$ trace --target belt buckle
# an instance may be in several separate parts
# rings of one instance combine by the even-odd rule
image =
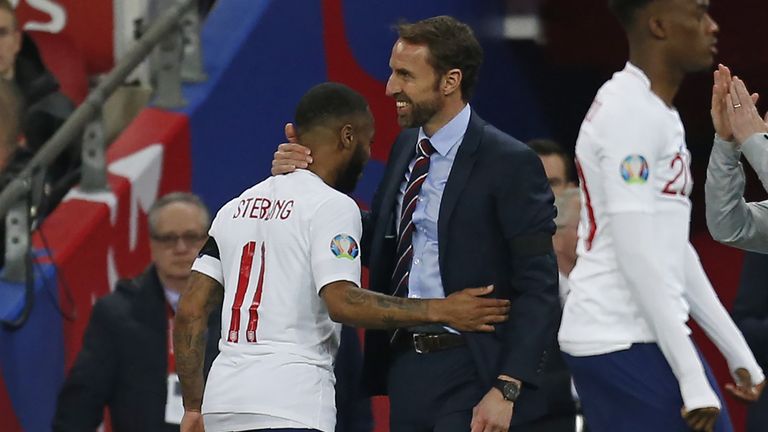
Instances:
[[[424,340],[420,337],[424,335],[417,333],[413,333],[412,335],[414,348],[415,352],[419,354],[423,354],[426,352],[423,348],[422,344],[420,342]]]

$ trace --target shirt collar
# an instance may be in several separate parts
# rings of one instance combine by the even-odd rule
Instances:
[[[651,89],[651,82],[650,80],[643,70],[628,61],[625,66],[624,71],[641,80],[647,88]]]
[[[428,138],[431,144],[440,155],[444,157],[448,155],[454,145],[460,142],[468,127],[471,114],[470,104],[466,104],[464,108],[452,119],[435,133],[432,137],[428,137],[422,128],[419,129],[419,134],[417,142],[419,142],[423,139]]]
[[[178,304],[180,297],[180,293],[176,292],[165,287],[163,287],[164,294],[167,301],[170,305],[175,313],[176,312]]]

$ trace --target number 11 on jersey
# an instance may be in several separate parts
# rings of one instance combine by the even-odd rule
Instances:
[[[237,287],[231,313],[231,317],[227,341],[235,343],[239,341],[240,322],[241,310],[246,292],[249,285],[251,272],[256,248],[256,242],[252,241],[243,246],[241,258],[239,275]],[[249,313],[248,324],[246,330],[246,340],[251,343],[256,342],[256,331],[258,323],[258,310],[261,300],[263,286],[265,265],[265,245],[262,241],[260,249],[260,265],[256,291],[248,309]]]

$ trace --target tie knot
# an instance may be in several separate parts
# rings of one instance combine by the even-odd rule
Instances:
[[[428,157],[435,152],[435,150],[428,138],[424,138],[418,143],[417,148],[417,153],[422,156]]]

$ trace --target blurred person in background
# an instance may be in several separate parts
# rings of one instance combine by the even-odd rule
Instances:
[[[580,209],[578,192],[574,178],[572,158],[559,143],[548,139],[534,139],[526,143],[535,151],[541,160],[549,183],[555,196],[555,205],[558,211],[555,223],[557,228],[553,238],[553,245],[558,264],[560,297],[563,304],[568,293],[568,276],[576,262],[577,229]],[[549,404],[548,413],[539,430],[551,432],[572,432],[577,430],[577,421],[583,431],[582,419],[577,419],[578,412],[577,401],[572,390],[572,379],[555,340],[542,370],[538,392],[546,393]]]
[[[576,185],[572,158],[559,143],[548,139],[534,139],[527,143],[537,154],[541,160],[551,188],[555,197],[555,202],[558,212],[555,222],[557,229],[553,237],[553,245],[557,259],[559,273],[561,302],[564,302],[568,291],[568,285],[567,278],[576,263],[576,257],[577,231],[580,208],[579,192]]]
[[[12,84],[6,81],[0,80],[0,190],[6,186],[23,168],[30,157],[28,153],[19,146],[20,119],[20,98],[16,90]]]
[[[36,46],[31,37],[23,32],[20,27],[12,5],[9,0],[0,0],[0,79],[13,83],[19,92],[21,100],[21,132],[23,139],[20,145],[32,154],[36,153],[54,134],[75,109],[73,103],[59,91],[59,83],[46,67]],[[55,205],[62,197],[64,192],[59,190],[75,184],[77,168],[80,164],[80,146],[72,146],[55,160],[48,168],[47,177],[51,187],[57,191],[48,201],[48,205]]]
[[[109,408],[113,432],[178,432],[183,409],[172,347],[172,325],[180,294],[191,274],[191,266],[206,238],[210,220],[208,210],[197,196],[182,191],[164,195],[154,203],[148,213],[152,265],[136,279],[119,281],[114,292],[99,299],[93,308],[80,352],[60,392],[52,430],[58,432],[95,431],[102,422],[105,408]],[[220,314],[211,314],[207,326],[207,342],[205,348],[206,372],[216,355],[220,322]]]
[[[736,386],[727,387],[733,396],[744,401],[756,401],[766,378],[741,334],[719,300],[689,239],[692,184],[684,128],[673,101],[686,74],[710,68],[716,51],[718,26],[709,14],[709,0],[610,0],[610,6],[624,28],[631,48],[626,66],[601,87],[582,124],[576,146],[576,157],[585,209],[579,228],[578,259],[569,277],[571,290],[566,300],[559,338],[562,351],[573,376],[590,429],[597,432],[667,430],[733,431],[714,376],[691,339],[687,321],[693,316],[725,357]]]

